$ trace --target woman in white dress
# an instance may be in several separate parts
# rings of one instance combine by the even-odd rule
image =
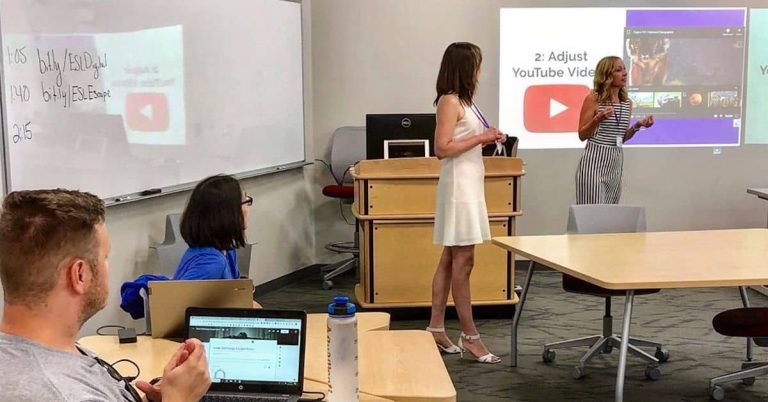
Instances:
[[[481,65],[482,57],[480,49],[474,44],[461,42],[452,44],[445,50],[437,80],[435,154],[442,161],[438,185],[434,232],[434,243],[444,246],[432,283],[432,307],[430,323],[427,329],[432,334],[439,349],[446,353],[462,353],[467,350],[477,361],[484,363],[500,363],[500,358],[490,353],[481,340],[473,319],[470,290],[470,276],[473,266],[475,245],[490,240],[490,229],[484,194],[484,167],[482,157],[482,146],[496,142],[504,142],[506,137],[495,128],[489,126],[486,119],[473,102]],[[457,346],[452,343],[445,333],[444,318],[449,290],[453,297],[462,330]]]

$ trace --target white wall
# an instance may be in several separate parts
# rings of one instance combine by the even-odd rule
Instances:
[[[366,113],[433,112],[434,85],[443,49],[453,41],[471,41],[483,49],[483,69],[477,103],[493,122],[498,118],[499,8],[505,6],[544,6],[569,3],[564,1],[438,0],[325,0],[313,3],[313,56],[315,88],[315,140],[319,149],[328,142],[333,128],[343,125],[364,125]],[[766,226],[766,204],[745,193],[748,186],[768,186],[768,146],[743,146],[738,148],[724,148],[721,155],[713,155],[712,148],[666,149],[626,149],[622,203],[644,204],[647,208],[649,230],[660,230],[753,227]],[[518,234],[551,234],[564,232],[568,205],[575,202],[574,174],[581,151],[575,150],[522,150],[519,154],[526,162],[526,176],[523,181],[523,216],[518,221]],[[317,226],[319,235],[333,236],[336,230],[318,217]],[[701,1],[683,1],[682,6],[728,5],[728,2]],[[592,1],[579,4],[599,6],[615,5],[615,1]],[[666,2],[631,2],[627,5],[666,5]]]

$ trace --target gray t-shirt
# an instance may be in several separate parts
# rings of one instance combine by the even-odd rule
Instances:
[[[50,348],[27,339],[0,332],[0,401],[29,402],[80,402],[84,401],[95,402],[117,402],[134,401],[129,392],[125,390],[124,382],[113,379],[106,370],[94,358],[94,353],[81,348],[88,356]]]

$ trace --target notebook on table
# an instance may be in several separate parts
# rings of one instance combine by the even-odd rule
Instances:
[[[186,338],[198,338],[205,346],[212,385],[202,401],[297,401],[302,394],[306,337],[306,313],[302,311],[222,308],[199,308],[189,307],[186,312]]]

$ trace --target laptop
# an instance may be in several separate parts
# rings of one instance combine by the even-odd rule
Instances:
[[[149,327],[147,332],[150,332],[153,338],[180,338],[184,337],[185,321],[185,312],[188,307],[220,307],[253,308],[253,282],[249,279],[237,279],[235,280],[190,280],[168,281],[152,281],[148,283],[149,304]]]
[[[197,338],[204,344],[212,383],[202,401],[288,401],[297,402],[303,391],[304,362],[306,339],[306,315],[305,311],[216,308],[199,308],[191,307],[186,310],[186,338]]]

